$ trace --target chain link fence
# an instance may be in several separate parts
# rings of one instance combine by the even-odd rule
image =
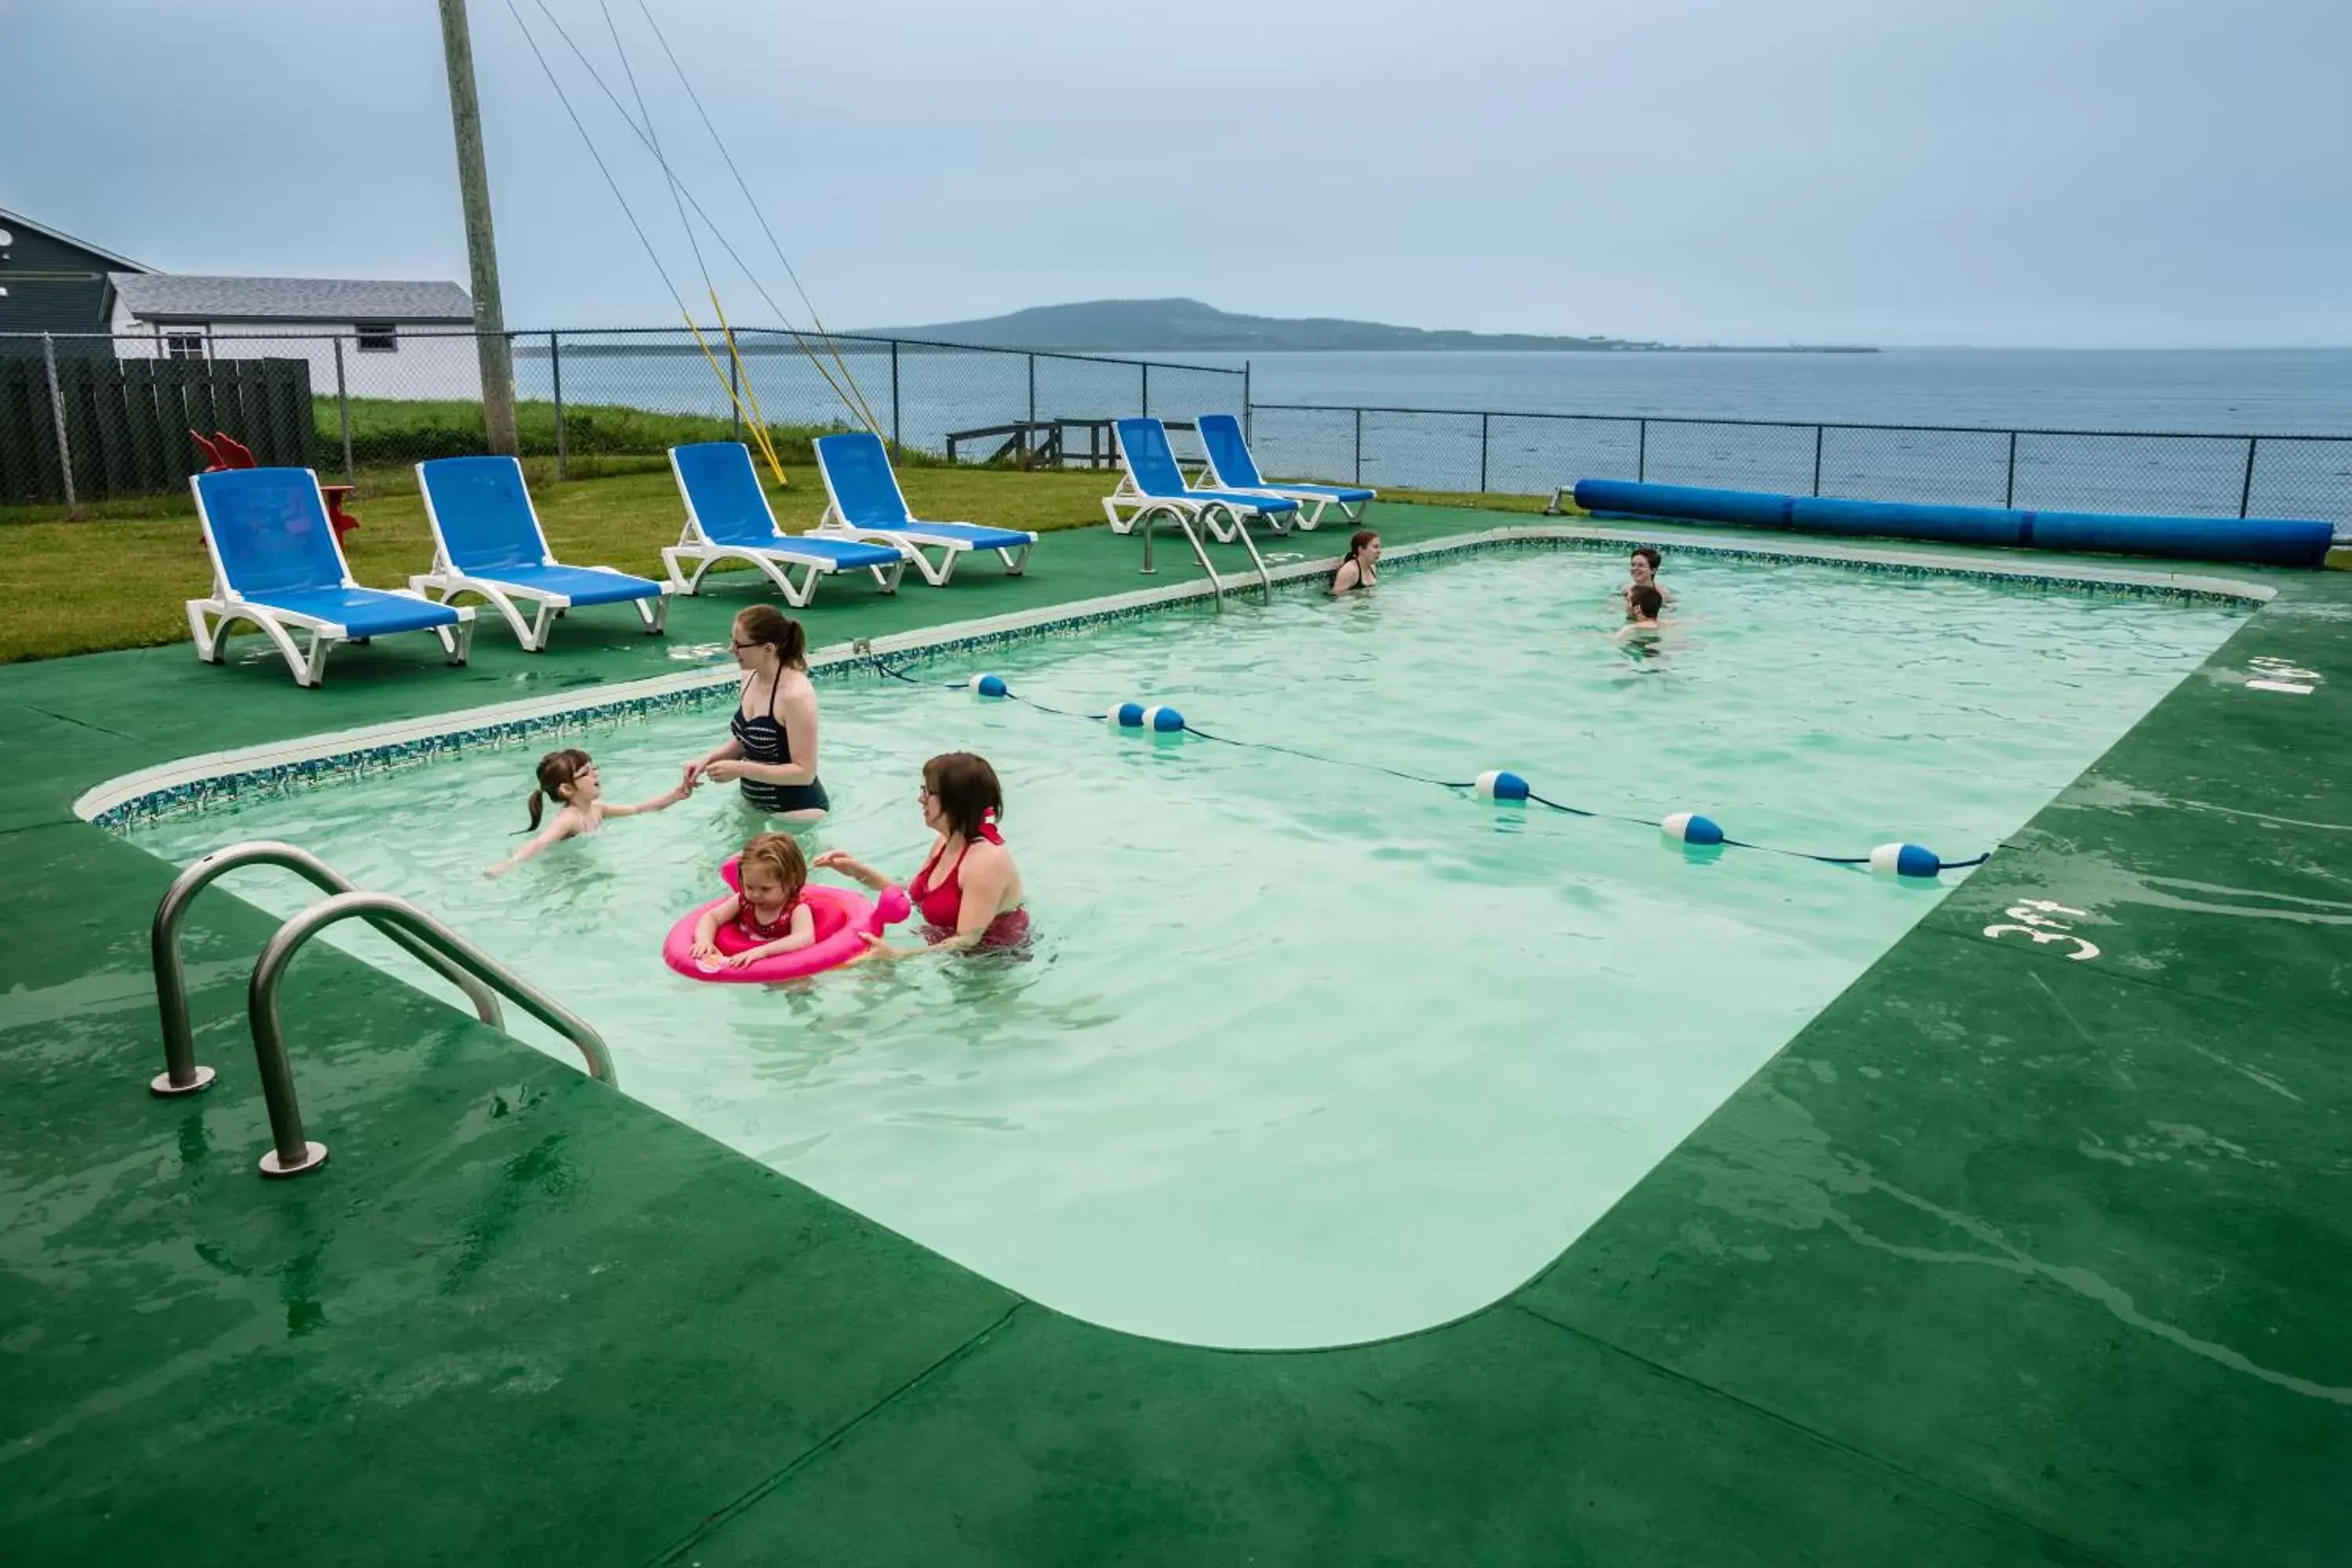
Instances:
[[[893,442],[904,458],[1115,467],[1108,421],[1139,414],[1167,417],[1181,458],[1198,456],[1188,425],[1202,412],[1245,410],[1259,464],[1268,475],[1438,492],[1545,495],[1582,477],[1624,478],[1780,493],[2032,509],[2321,518],[2352,531],[2352,437],[2017,430],[1250,404],[1248,370],[760,329],[701,340],[680,329],[517,331],[509,334],[521,452],[562,478],[658,463],[673,444],[742,437],[764,423],[782,458],[805,462],[813,435],[870,426]],[[56,507],[184,491],[185,475],[214,460],[194,439],[225,435],[256,462],[310,467],[346,483],[404,484],[415,460],[486,452],[478,338],[471,332],[384,326],[330,333],[167,327],[128,336],[0,336],[0,506]]]
[[[2352,532],[2352,437],[2000,429],[1262,405],[1251,406],[1253,448],[1268,475],[1444,492],[1546,495],[1581,478],[1610,478],[1782,493],[1957,505],[2222,517],[2256,515],[2324,520]]]
[[[738,437],[762,423],[785,460],[809,461],[808,439],[827,431],[875,427],[908,458],[1115,467],[1108,420],[1160,411],[1187,421],[1202,409],[1238,410],[1247,404],[1246,371],[896,340],[739,329],[732,355],[724,336],[679,329],[514,331],[505,335],[516,384],[519,447],[562,478],[660,461],[673,444]],[[472,332],[386,326],[336,332],[187,328],[121,335],[0,336],[0,506],[66,507],[177,491],[215,457],[196,443],[225,435],[256,462],[317,468],[329,479],[406,484],[405,468],[421,459],[486,452],[479,339]]]

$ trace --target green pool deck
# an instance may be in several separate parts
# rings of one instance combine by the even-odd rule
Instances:
[[[677,669],[676,648],[717,641],[751,587],[678,604],[666,643],[628,634],[617,615],[574,616],[537,658],[487,625],[463,672],[398,639],[337,654],[323,691],[297,690],[276,663],[200,668],[183,646],[0,668],[0,1563],[21,1563],[1373,1564],[2343,1564],[2352,1553],[2352,574],[2227,572],[2280,594],[1538,1278],[1463,1321],[1372,1345],[1306,1352],[1228,1352],[1138,1340],[1045,1310],[341,953],[310,952],[288,982],[286,1009],[306,1116],[332,1163],[299,1182],[258,1179],[266,1132],[243,1014],[245,978],[272,922],[221,889],[197,906],[187,936],[199,1055],[223,1073],[209,1094],[162,1102],[147,925],[173,868],[74,818],[69,802],[100,780],[184,755]],[[1097,529],[1048,536],[1024,581],[975,562],[949,591],[829,583],[807,619],[818,645],[1134,588],[1136,542]],[[1391,544],[1529,519],[1381,505],[1373,518]],[[2100,952],[1984,931],[2021,899],[2048,900]],[[2249,689],[2260,657],[2318,673],[2307,697]],[[1192,568],[1163,542],[1166,584]]]

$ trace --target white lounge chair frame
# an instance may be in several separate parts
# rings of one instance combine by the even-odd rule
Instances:
[[[835,489],[831,472],[820,458],[819,468],[827,489],[828,504],[813,533],[851,542],[887,544],[898,548],[929,586],[946,587],[961,555],[976,548],[969,540],[926,531],[926,520],[917,520],[898,528],[866,528],[849,522]],[[992,547],[1009,575],[1021,575],[1038,536],[1032,531],[1004,530],[1027,533],[1027,542],[1015,549]],[[889,479],[904,510],[913,518],[892,468]],[[923,545],[936,546],[941,552],[936,563],[923,553]],[[982,525],[959,523],[952,526],[973,527]]]
[[[719,562],[732,560],[746,562],[766,575],[791,608],[804,608],[811,603],[819,578],[841,570],[834,560],[791,550],[788,545],[761,547],[719,543],[703,533],[689,489],[679,471],[674,448],[668,458],[687,514],[678,544],[662,549],[661,554],[676,593],[697,596],[703,576]],[[896,594],[907,563],[907,552],[901,549],[898,559],[887,568],[877,565],[866,567],[883,594]],[[797,584],[792,575],[793,566],[801,568]],[[692,572],[682,569],[690,562]]]
[[[1114,421],[1113,437],[1120,466],[1120,478],[1113,491],[1101,501],[1111,532],[1123,535],[1130,533],[1144,513],[1155,507],[1173,508],[1200,521],[1218,543],[1234,543],[1248,517],[1261,520],[1277,535],[1286,534],[1291,524],[1280,515],[1249,509],[1237,509],[1229,501],[1145,494],[1136,483]],[[1270,492],[1250,491],[1236,493],[1266,494],[1269,499],[1279,499]],[[1184,472],[1181,459],[1176,464],[1180,477]]]
[[[1290,526],[1301,531],[1313,531],[1318,527],[1327,507],[1337,507],[1345,521],[1354,523],[1360,521],[1366,503],[1359,502],[1352,507],[1335,497],[1272,484],[1249,487],[1225,484],[1217,477],[1213,464],[1209,475],[1213,488],[1297,501],[1300,509]]]
[[[850,542],[888,545],[898,549],[929,585],[944,587],[950,580],[958,559],[976,547],[968,541],[925,531],[921,520],[903,529],[871,529],[847,523],[835,502],[831,502],[812,533]],[[1016,548],[993,548],[1009,575],[1023,575],[1027,559],[1037,540],[1033,533],[1028,542]],[[938,548],[941,553],[936,562],[923,552],[925,545]]]
[[[410,588],[420,595],[445,605],[461,592],[479,595],[503,616],[525,652],[545,651],[552,621],[572,607],[570,596],[497,579],[469,575],[455,568],[421,462],[416,464],[417,480],[436,543],[436,556],[430,572],[409,578]],[[648,635],[663,635],[673,584],[661,582],[659,595],[631,600]],[[541,566],[562,567],[547,547],[544,531],[525,487],[523,493],[541,550]],[[635,576],[600,564],[577,570],[605,572],[618,577]],[[515,601],[520,597],[536,606],[528,621]]]
[[[1213,450],[1203,437],[1205,488],[1233,490],[1243,494],[1260,494],[1292,500],[1299,503],[1300,510],[1292,525],[1302,532],[1317,530],[1327,506],[1337,506],[1344,521],[1351,524],[1360,522],[1368,501],[1349,504],[1319,489],[1288,488],[1279,484],[1263,483],[1255,486],[1226,483],[1215,467]],[[1340,488],[1366,489],[1370,487],[1352,486]]]
[[[199,661],[218,666],[226,660],[222,646],[233,626],[247,623],[270,639],[300,688],[319,688],[329,654],[340,644],[366,645],[373,636],[352,637],[343,624],[247,600],[228,584],[197,477],[191,475],[190,484],[215,571],[212,596],[185,602],[185,611]],[[450,606],[458,618],[457,625],[428,627],[440,641],[449,666],[464,666],[468,660],[476,615],[471,606]],[[402,589],[370,589],[353,580],[339,542],[329,531],[341,571],[341,587],[430,602],[423,595]],[[319,518],[323,523],[328,515],[322,493],[319,494]],[[306,634],[307,645],[297,646],[295,632]],[[315,491],[319,483],[314,473],[310,476]]]

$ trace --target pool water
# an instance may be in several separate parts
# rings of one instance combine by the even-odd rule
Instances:
[[[556,994],[606,1033],[625,1091],[1046,1305],[1140,1334],[1242,1347],[1337,1344],[1424,1327],[1487,1304],[1551,1260],[1930,907],[1941,889],[1750,849],[1689,855],[1649,827],[1496,805],[1378,772],[1196,739],[1149,739],[943,687],[979,666],[970,658],[915,666],[923,686],[865,676],[823,683],[823,773],[837,809],[805,838],[908,878],[928,846],[914,796],[921,761],[940,750],[978,750],[999,767],[1037,933],[1028,954],[861,968],[782,988],[698,984],[670,973],[658,952],[672,918],[714,893],[717,865],[755,825],[726,787],[557,849],[496,881],[481,869],[516,847],[539,745],[486,752],[152,825],[137,840],[178,863],[236,838],[281,836],[316,850],[362,884],[409,895]],[[1175,704],[1201,729],[1454,781],[1509,766],[1554,800],[1641,816],[1703,810],[1740,839],[1834,855],[1906,838],[1956,859],[1989,849],[2076,774],[2233,629],[2238,609],[1789,564],[1671,562],[1672,630],[1648,653],[1613,645],[1615,554],[1506,553],[1394,576],[1370,597],[1171,613],[992,650],[984,664],[1043,703],[1096,713],[1127,698]],[[724,706],[587,732],[612,799],[654,796],[724,733]],[[256,878],[257,901],[289,913],[315,895]],[[390,969],[408,963],[364,932],[347,940]]]

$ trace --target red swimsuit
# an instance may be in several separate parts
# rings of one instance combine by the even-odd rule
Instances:
[[[743,935],[757,945],[779,940],[790,934],[793,916],[802,901],[798,895],[788,900],[774,921],[763,924],[756,920],[749,899],[739,895],[740,909],[736,923]]]
[[[938,850],[926,861],[907,891],[929,928],[926,934],[934,942],[956,934],[960,921],[962,894],[960,877],[961,866],[971,845],[968,840],[942,880],[935,885],[929,881],[938,858]],[[1024,907],[998,913],[985,930],[978,945],[982,948],[1009,946],[1025,938],[1030,922]],[[992,824],[983,824],[981,833],[992,843],[1003,843]]]

